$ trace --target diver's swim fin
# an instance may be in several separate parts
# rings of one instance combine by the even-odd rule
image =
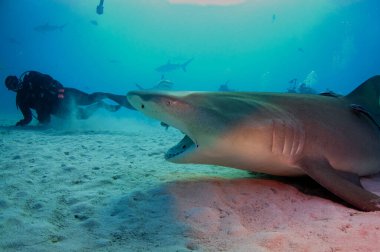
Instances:
[[[114,112],[118,111],[121,107],[121,105],[113,105],[107,104],[104,102],[100,102],[98,103],[102,106],[101,107],[108,111],[113,112]]]
[[[132,110],[136,110],[128,101],[126,95],[119,95],[111,94],[107,94],[107,98],[114,101],[115,102],[122,106]]]

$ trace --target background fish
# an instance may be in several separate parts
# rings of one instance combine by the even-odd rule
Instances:
[[[193,59],[192,57],[191,59],[190,59],[182,64],[174,64],[169,61],[167,63],[156,68],[155,70],[161,73],[165,73],[178,70],[181,69],[185,72],[188,70],[186,69],[188,65]]]
[[[60,25],[51,25],[48,23],[45,24],[36,26],[35,28],[34,26],[34,31],[42,33],[57,31],[62,31],[66,24]]]

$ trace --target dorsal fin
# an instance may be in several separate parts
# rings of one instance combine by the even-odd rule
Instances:
[[[352,103],[360,105],[366,109],[371,115],[378,124],[380,124],[380,74],[372,77],[360,85],[345,97]]]

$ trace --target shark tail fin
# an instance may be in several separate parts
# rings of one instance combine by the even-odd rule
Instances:
[[[187,71],[186,68],[189,63],[194,59],[192,58],[190,59],[184,63],[183,63],[181,67],[182,67],[183,71],[186,72]]]
[[[367,80],[351,92],[346,97],[350,102],[361,106],[365,108],[371,115],[377,123],[380,123],[380,75],[376,75]]]

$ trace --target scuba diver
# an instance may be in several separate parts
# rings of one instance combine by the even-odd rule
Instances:
[[[16,105],[21,111],[24,118],[17,122],[15,126],[23,126],[29,124],[32,120],[33,115],[31,109],[35,110],[37,114],[37,119],[41,124],[45,124],[49,123],[52,115],[62,118],[67,118],[73,115],[78,119],[87,119],[100,107],[112,112],[119,110],[121,106],[134,110],[127,100],[125,95],[117,95],[108,93],[98,92],[89,94],[74,88],[65,87],[51,76],[35,71],[28,71],[22,74],[20,78],[11,75],[6,77],[5,82],[6,89],[16,92]],[[117,105],[109,105],[102,101],[107,98],[119,104]]]
[[[103,14],[104,6],[103,7],[104,3],[104,0],[100,0],[99,5],[97,5],[96,10],[96,11],[98,15],[102,15]]]

